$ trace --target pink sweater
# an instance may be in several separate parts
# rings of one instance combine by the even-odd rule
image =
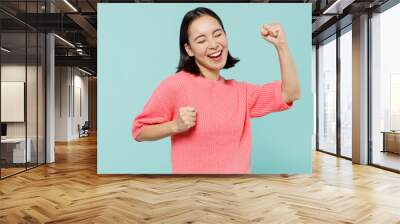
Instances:
[[[177,112],[179,107],[186,106],[193,106],[197,111],[196,125],[186,132],[171,136],[172,144],[172,173],[201,174],[229,174],[250,173],[251,167],[251,152],[252,146],[250,118],[260,117],[273,112],[286,110],[291,107],[292,103],[287,104],[283,102],[280,81],[259,85],[231,80],[226,80],[221,76],[219,80],[210,80],[201,76],[197,76],[181,71],[164,79],[155,90],[141,113],[135,118],[132,128],[132,134],[135,139],[143,128],[148,125],[163,123],[174,119],[178,116]]]

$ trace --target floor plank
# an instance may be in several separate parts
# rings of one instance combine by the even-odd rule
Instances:
[[[353,164],[347,160],[337,158],[320,152],[313,152],[313,173],[309,175],[290,175],[286,177],[278,175],[96,175],[96,138],[92,136],[78,141],[56,144],[56,163],[42,166],[0,181],[0,223],[375,223],[400,223],[400,175],[373,167]]]

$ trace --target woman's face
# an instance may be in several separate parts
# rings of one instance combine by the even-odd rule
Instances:
[[[225,65],[227,60],[228,50],[228,45],[225,33],[222,28],[218,21],[214,18],[208,15],[204,15],[194,20],[190,25],[188,30],[189,44],[185,44],[185,48],[189,56],[194,56],[197,64],[202,72],[207,71],[215,71],[219,72]]]

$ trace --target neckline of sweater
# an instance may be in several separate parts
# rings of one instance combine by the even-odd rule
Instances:
[[[183,71],[182,72],[182,73],[191,77],[195,79],[199,80],[203,82],[214,84],[219,83],[221,83],[225,81],[225,78],[221,75],[220,74],[217,80],[212,80],[205,77],[204,76],[194,75],[190,73]]]

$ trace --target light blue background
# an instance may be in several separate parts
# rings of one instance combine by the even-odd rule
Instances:
[[[280,79],[280,66],[275,48],[260,37],[260,29],[263,23],[278,22],[282,24],[296,65],[302,88],[302,98],[294,104],[292,109],[282,112],[270,114],[261,118],[252,119],[253,146],[252,153],[252,173],[311,173],[311,140],[313,125],[313,101],[311,89],[311,4],[276,4],[254,3],[213,4],[159,4],[155,3],[129,4],[121,4],[99,3],[98,8],[98,156],[98,174],[152,174],[171,173],[170,150],[170,138],[152,142],[135,142],[131,135],[131,127],[134,117],[140,113],[151,94],[161,80],[175,72],[179,57],[179,31],[182,18],[186,12],[199,6],[208,7],[217,13],[223,21],[228,37],[230,53],[241,60],[234,68],[222,71],[223,77],[260,84]]]

